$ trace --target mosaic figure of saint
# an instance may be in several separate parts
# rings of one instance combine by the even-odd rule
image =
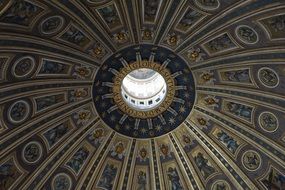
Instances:
[[[109,189],[111,190],[113,187],[114,183],[114,179],[115,179],[118,168],[116,167],[112,164],[107,164],[106,167],[105,167],[101,177],[99,181],[99,182],[98,186],[109,190]]]
[[[208,160],[209,159],[204,158],[203,154],[200,151],[195,158],[194,157],[195,162],[202,174],[205,179],[216,171],[215,170],[213,167],[209,165]]]
[[[171,182],[171,188],[169,189],[174,190],[183,190],[183,188],[180,182],[180,178],[178,173],[176,169],[176,168],[169,167],[167,171],[168,180]]]
[[[146,190],[147,181],[146,177],[146,173],[143,171],[139,171],[139,173],[137,177],[137,184],[138,182],[137,190]]]

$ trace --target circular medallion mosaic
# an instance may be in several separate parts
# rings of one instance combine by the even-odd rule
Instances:
[[[63,17],[59,16],[53,16],[46,18],[40,25],[40,29],[43,34],[50,35],[57,33],[62,27],[64,25],[64,21]]]
[[[25,77],[31,74],[35,66],[35,59],[33,57],[29,56],[25,56],[17,60],[15,64],[13,66],[13,70],[12,68],[13,74],[14,76],[20,78]]]
[[[23,100],[19,100],[11,105],[8,110],[8,118],[11,123],[15,124],[19,124],[25,121],[28,117],[31,111],[30,108],[29,103]]]
[[[70,190],[72,186],[72,181],[69,175],[68,175],[64,173],[60,173],[58,174],[53,178],[52,185],[52,189],[55,190]]]
[[[272,132],[276,131],[279,125],[279,123],[278,119],[273,113],[269,112],[262,112],[259,117],[258,122],[259,120],[259,124],[262,128],[263,129],[268,132]]]
[[[202,0],[195,0],[195,2],[198,6],[199,7],[205,10],[215,10],[219,8],[220,7],[220,3],[219,0],[212,0],[208,1]]]
[[[31,163],[36,163],[42,156],[42,147],[39,142],[34,141],[29,143],[28,143],[24,148],[22,152],[22,155],[24,159],[24,161],[30,164]]]
[[[142,45],[138,46],[133,46],[122,50],[105,61],[97,73],[94,83],[93,90],[93,97],[96,109],[103,121],[109,126],[121,134],[137,138],[150,138],[159,136],[168,133],[180,125],[186,118],[189,114],[193,106],[195,99],[195,89],[193,76],[185,61],[166,48],[149,45]],[[144,83],[143,85],[135,87],[135,84],[128,89],[123,84],[125,77],[135,78],[138,84]],[[165,85],[159,85],[159,76],[162,76]],[[159,97],[157,92],[162,93]],[[147,87],[145,90],[139,88]],[[137,109],[142,107],[147,109]],[[154,89],[157,85],[158,90]],[[131,93],[123,93],[126,91]],[[155,82],[152,84],[145,84]]]
[[[211,188],[211,190],[231,190],[230,185],[224,180],[218,180],[214,182]]]
[[[254,44],[258,42],[259,38],[257,33],[254,29],[250,27],[245,25],[242,25],[237,27],[235,33],[236,31],[236,34],[241,41],[247,44]]]
[[[259,154],[255,151],[251,150],[247,151],[242,155],[242,163],[246,169],[250,171],[254,171],[258,169],[261,165],[261,158]]]
[[[262,84],[267,87],[270,88],[274,88],[278,86],[279,84],[279,77],[277,73],[273,69],[265,67],[264,67],[260,69],[259,69],[258,73],[258,77]]]

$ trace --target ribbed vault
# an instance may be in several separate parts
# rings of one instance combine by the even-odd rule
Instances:
[[[281,0],[64,0],[0,0],[0,190],[21,189],[67,190],[76,189],[100,189],[115,190],[120,189],[141,190],[162,189],[173,190],[217,190],[252,189],[285,190],[285,103],[284,98],[285,66],[285,2]],[[148,68],[159,72],[166,80],[168,90],[165,100],[153,111],[135,112],[121,102],[120,83],[125,74],[124,69],[131,72],[136,65],[140,68]]]

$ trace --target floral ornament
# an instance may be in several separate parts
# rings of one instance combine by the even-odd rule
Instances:
[[[199,48],[193,49],[195,48],[191,48],[188,50],[188,54],[187,55],[190,60],[190,61],[195,62],[203,61],[204,60],[204,56],[207,54],[201,52],[201,49]]]
[[[75,112],[74,119],[77,120],[76,124],[79,125],[79,124],[84,125],[86,125],[89,121],[91,117],[91,112],[88,110],[82,110],[80,111],[76,113]]]
[[[205,119],[204,117],[197,117],[197,123],[198,121],[197,125],[201,128],[204,129],[202,128],[207,128],[208,127],[210,123],[209,124],[209,119]]]
[[[147,148],[142,147],[139,151],[139,158],[141,162],[144,161],[146,161],[147,157],[148,157],[148,153],[146,149]]]
[[[128,37],[128,36],[127,32],[123,31],[120,32],[113,35],[114,40],[118,43],[125,43],[127,41]]]
[[[197,120],[199,124],[205,126],[206,124],[206,120],[203,118],[198,118]]]
[[[125,156],[126,151],[123,143],[121,141],[116,144],[116,145],[112,147],[111,152],[111,156],[116,157],[116,156],[120,159],[124,158],[122,157]]]
[[[90,55],[94,56],[96,58],[100,59],[105,56],[106,52],[105,48],[99,43],[98,42],[96,43],[92,46],[91,47],[88,51]]]
[[[84,99],[88,94],[87,90],[83,88],[79,88],[79,89],[72,90],[70,94],[71,94],[70,100],[73,101],[79,101]]]
[[[96,145],[101,144],[103,141],[105,136],[104,131],[102,128],[99,128],[95,130],[90,137],[90,140],[94,142],[95,144]]]
[[[163,159],[166,159],[167,157],[171,157],[171,156],[170,152],[171,154],[170,146],[165,144],[161,144],[160,147],[161,157],[162,155]]]
[[[85,79],[91,75],[91,71],[90,67],[84,66],[75,66],[75,70],[73,74],[73,76],[74,76],[81,79]]]
[[[174,34],[168,34],[166,41],[167,41],[168,45],[172,46],[176,46],[180,41],[180,36],[177,35],[173,33]]]
[[[213,84],[215,80],[214,78],[214,74],[212,72],[208,71],[204,72],[200,75],[201,80],[202,78],[203,83],[208,84]]]
[[[153,31],[150,29],[144,29],[142,33],[142,36],[143,40],[152,40],[152,39],[154,35]]]
[[[192,144],[192,140],[191,140],[190,136],[183,134],[182,139],[186,146],[187,145]]]
[[[218,102],[219,104],[219,99],[218,99],[213,96],[208,96],[204,98],[204,101],[207,106],[212,108],[219,107]]]

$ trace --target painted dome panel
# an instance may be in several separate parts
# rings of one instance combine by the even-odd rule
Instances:
[[[285,89],[285,0],[260,0],[250,1],[228,0],[98,0],[72,1],[0,0],[0,190],[32,189],[55,190],[99,189],[150,190],[160,189],[167,190],[181,189],[202,190],[264,190],[285,190]]]

